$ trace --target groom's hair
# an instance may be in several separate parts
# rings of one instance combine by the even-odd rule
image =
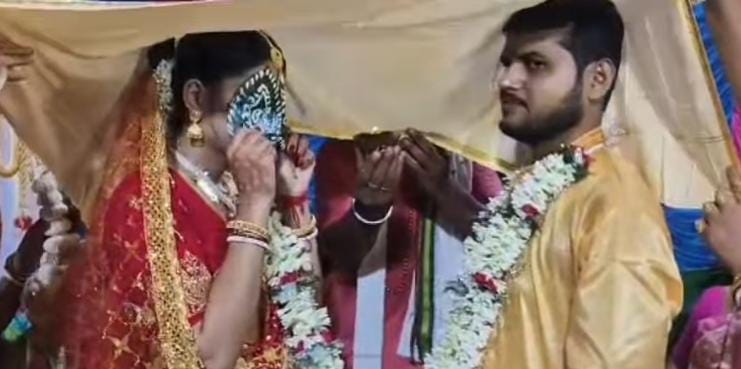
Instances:
[[[612,0],[548,0],[534,6],[517,11],[506,21],[503,29],[504,35],[542,33],[547,36],[551,32],[563,34],[560,44],[572,54],[577,66],[577,72],[580,77],[584,70],[589,64],[605,59],[610,60],[618,72],[621,63],[624,32],[624,25],[621,15]],[[605,105],[609,100],[615,81],[605,100]]]

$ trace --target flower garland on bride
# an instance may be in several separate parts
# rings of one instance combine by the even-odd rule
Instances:
[[[343,369],[342,348],[338,341],[332,336],[330,329],[330,319],[326,308],[319,306],[316,299],[318,294],[316,288],[318,282],[313,267],[310,244],[297,237],[293,231],[282,224],[278,213],[274,213],[270,220],[269,229],[271,236],[271,253],[267,254],[265,273],[272,301],[278,308],[277,314],[285,335],[284,343],[289,350],[296,368]],[[315,233],[308,238],[316,237]]]
[[[298,237],[293,230],[282,224],[280,213],[274,212],[269,220],[270,252],[266,253],[263,276],[267,281],[270,297],[270,303],[277,307],[280,328],[284,336],[284,344],[288,349],[290,360],[296,368],[329,369],[343,369],[342,346],[332,335],[330,329],[330,319],[326,309],[317,303],[317,286],[318,282],[313,265],[311,241],[317,237],[316,229],[308,236]],[[157,84],[160,111],[165,117],[171,110],[173,95],[170,89],[173,61],[165,60],[159,63],[154,72],[154,77]],[[220,194],[227,208],[234,208],[233,200],[224,188],[231,187],[212,184],[205,192],[209,193]],[[198,182],[204,184],[209,182],[208,176],[200,176],[203,180]]]
[[[427,369],[473,369],[479,367],[483,351],[501,319],[501,312],[506,301],[509,284],[517,275],[531,238],[538,228],[539,222],[551,203],[572,185],[585,178],[588,173],[588,157],[580,147],[567,146],[537,161],[531,166],[511,177],[501,194],[492,200],[473,227],[473,235],[464,242],[464,271],[448,290],[454,297],[453,306],[449,314],[447,330],[441,344],[434,348],[425,360]]]

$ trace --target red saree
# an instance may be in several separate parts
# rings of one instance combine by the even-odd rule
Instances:
[[[153,84],[146,77],[130,97],[131,112],[122,116],[123,128],[118,146],[110,153],[115,164],[109,166],[99,200],[98,215],[94,220],[85,258],[67,273],[64,294],[61,303],[60,345],[65,367],[69,369],[160,369],[203,368],[195,344],[196,328],[203,318],[212,280],[223,263],[227,249],[225,221],[178,172],[168,170],[163,131],[153,103]],[[274,329],[277,316],[268,308],[263,341],[245,348],[235,367],[259,369],[284,368],[285,360],[281,335]]]

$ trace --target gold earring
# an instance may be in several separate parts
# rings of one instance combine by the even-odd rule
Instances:
[[[202,119],[200,112],[192,111],[191,110],[189,120],[190,118],[190,124],[187,129],[186,134],[191,146],[196,147],[201,147],[205,145],[205,136],[202,128],[200,124]]]

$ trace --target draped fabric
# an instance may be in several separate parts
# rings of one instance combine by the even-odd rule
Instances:
[[[704,216],[698,202],[689,206],[681,207],[665,205],[664,209],[674,245],[675,255],[684,281],[685,301],[683,311],[675,322],[672,333],[672,337],[677,337],[681,333],[687,319],[692,313],[696,303],[704,290],[715,285],[728,283],[731,277],[724,269],[717,257],[697,230],[696,223]],[[725,67],[715,43],[710,25],[708,21],[704,3],[694,6],[694,13],[717,91],[718,91],[724,114],[735,144],[735,155],[741,154],[741,121],[735,95],[726,74]]]
[[[266,28],[282,46],[289,62],[290,116],[296,130],[346,138],[361,131],[401,129],[410,126],[429,132],[436,143],[475,160],[505,168],[516,158],[514,145],[496,129],[499,111],[495,92],[489,90],[502,44],[501,24],[512,11],[533,4],[538,0],[474,0],[470,1],[386,0],[359,3],[336,0],[286,0],[279,6],[268,0],[245,1],[202,1],[190,3],[92,3],[70,2],[66,4],[2,2],[0,12],[0,34],[15,43],[35,48],[37,57],[27,83],[7,86],[0,96],[0,108],[14,123],[17,131],[53,170],[72,196],[86,211],[100,186],[99,175],[110,152],[111,123],[120,112],[120,98],[135,73],[141,48],[160,40],[190,32],[252,28]],[[683,2],[617,0],[627,26],[624,67],[603,127],[613,141],[619,141],[625,155],[641,165],[641,172],[668,206],[692,207],[711,197],[713,188],[722,180],[722,169],[731,161],[729,136],[712,82],[687,3]]]
[[[731,122],[736,105],[735,94],[726,75],[725,66],[722,60],[717,46],[714,40],[711,28],[706,15],[706,7],[704,2],[694,7],[694,12],[701,38],[705,48],[709,64],[720,98],[725,116],[728,122]]]
[[[737,151],[737,155],[741,158],[741,110],[737,107],[733,115],[733,118],[731,122],[731,129],[733,133],[733,137],[736,145]]]
[[[736,369],[741,368],[741,363],[735,356],[741,349],[741,312],[728,309],[730,296],[728,288],[714,287],[705,292],[698,304],[682,337],[674,349],[672,361],[676,369]]]
[[[172,365],[167,351],[183,343],[174,340],[170,330],[184,323],[186,331],[182,333],[192,346],[180,348],[196,354],[195,339],[197,326],[202,322],[211,283],[225,259],[227,245],[225,221],[179,173],[167,169],[167,157],[155,158],[150,157],[152,142],[164,144],[164,136],[152,140],[150,127],[159,122],[154,84],[149,72],[142,72],[122,98],[124,107],[112,139],[115,144],[103,178],[103,185],[95,205],[85,254],[66,273],[60,306],[58,343],[63,349],[64,367],[72,369],[112,368],[119,369],[182,368],[187,366]],[[266,302],[264,337],[271,337],[245,348],[236,368],[280,369],[285,363],[281,334],[277,329],[275,312]],[[171,195],[164,200],[152,195],[153,187],[147,176],[153,174],[149,168],[161,159],[165,169],[162,180]],[[164,279],[155,258],[172,252],[173,259],[165,261],[176,270],[179,279],[173,280]],[[174,297],[165,302],[168,308],[183,311],[185,320],[181,322],[178,317],[162,307],[164,293]],[[171,216],[172,221],[164,223],[150,211],[152,207]],[[170,235],[174,238],[174,244],[162,248],[160,241]],[[195,360],[187,364],[191,367],[198,366]]]
[[[68,355],[67,368],[128,368],[145,369],[163,367],[157,328],[166,322],[158,321],[152,298],[154,286],[147,256],[148,248],[143,231],[144,225],[142,183],[140,176],[135,172],[124,180],[113,193],[104,216],[103,243],[93,251],[84,268],[82,280],[89,284],[76,291],[77,299],[72,302],[73,312],[64,316],[71,319],[63,332],[63,344]],[[178,238],[178,262],[182,271],[189,323],[195,327],[202,322],[211,282],[224,260],[227,246],[225,221],[196,191],[180,174],[172,171],[173,193],[173,210]],[[269,332],[274,338],[258,349],[280,358],[282,351],[280,332]],[[240,368],[252,359],[252,352],[246,346]],[[263,366],[250,366],[256,368],[282,368],[282,361]]]
[[[693,272],[697,271],[717,269],[721,267],[720,260],[709,247],[704,239],[697,229],[698,222],[702,220],[704,216],[703,211],[699,209],[679,208],[673,208],[664,206],[664,213],[670,230],[674,247],[674,254],[681,272]]]
[[[31,188],[33,176],[41,170],[37,164],[38,160],[24,151],[22,155],[19,146],[21,142],[5,119],[0,118],[0,168],[7,169],[13,169],[14,164],[19,164],[17,173],[7,178],[0,175],[0,224],[5,226],[0,228],[0,261],[3,261],[16,250],[25,232],[26,228],[22,223],[29,225],[37,220],[39,207],[36,203],[36,197]]]
[[[605,368],[640,369],[665,367],[667,339],[672,320],[682,305],[682,283],[672,255],[670,240],[658,202],[637,173],[637,169],[610,146],[593,152],[588,176],[565,191],[550,206],[538,231],[529,242],[522,269],[508,286],[507,300],[485,356],[482,368],[560,369]]]

